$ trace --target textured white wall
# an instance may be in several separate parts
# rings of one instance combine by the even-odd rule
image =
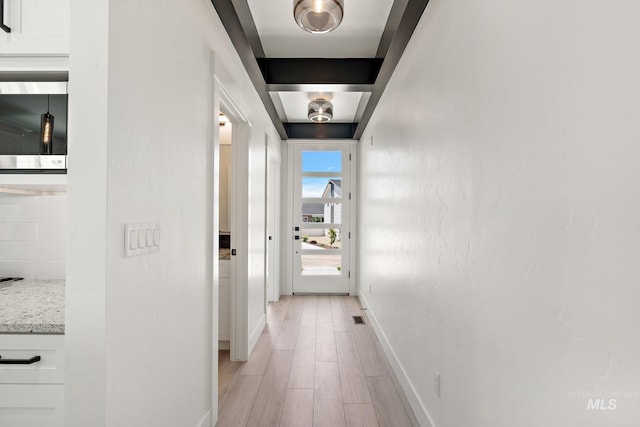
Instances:
[[[32,279],[65,279],[66,236],[67,214],[67,200],[66,195],[53,196],[21,196],[6,194],[0,194],[0,277],[22,277]]]
[[[67,317],[67,361],[66,390],[67,426],[196,426],[203,418],[212,404],[211,388],[217,380],[211,350],[217,331],[211,315],[217,319],[217,309],[211,305],[214,294],[214,231],[218,226],[213,214],[214,164],[212,134],[218,115],[211,104],[212,87],[210,53],[216,51],[216,73],[235,102],[260,136],[256,138],[264,147],[264,132],[275,132],[209,0],[188,2],[168,1],[109,2],[105,0],[72,0],[72,54],[70,76],[70,138],[69,213],[73,220],[69,234]],[[123,258],[123,224],[158,221],[162,231],[160,252],[132,258]],[[263,298],[264,290],[257,287],[249,291],[250,298]],[[250,225],[259,228],[265,215],[250,220]],[[252,176],[250,182],[264,179]],[[257,272],[253,280],[261,280]]]
[[[564,0],[535,2],[432,0],[359,145],[359,288],[420,401],[438,427],[589,426],[626,427],[640,425],[640,323],[638,275],[640,230],[640,167],[640,127],[636,124],[640,109],[640,51],[633,46],[640,37],[640,3],[618,0],[602,5]],[[631,392],[632,396],[618,398],[616,410],[587,410],[588,396],[572,392]],[[441,374],[441,397],[437,397],[432,388],[432,370]]]

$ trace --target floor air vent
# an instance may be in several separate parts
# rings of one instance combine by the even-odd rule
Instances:
[[[365,323],[362,316],[352,316],[355,324],[362,325],[366,324]]]

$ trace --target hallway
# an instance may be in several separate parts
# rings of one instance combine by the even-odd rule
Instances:
[[[335,427],[344,426],[375,426],[414,427],[418,425],[393,375],[392,371],[356,297],[322,296],[283,296],[279,302],[270,304],[268,310],[268,323],[248,362],[241,365],[221,360],[221,371],[237,371],[230,384],[221,388],[218,426],[254,426],[258,427],[293,426]],[[363,316],[366,325],[356,325],[351,316]]]

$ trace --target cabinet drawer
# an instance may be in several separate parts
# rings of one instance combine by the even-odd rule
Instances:
[[[15,427],[64,427],[64,385],[0,385],[0,426]]]
[[[223,260],[219,261],[219,277],[231,277],[231,261],[227,260]]]
[[[30,365],[0,364],[0,384],[64,384],[64,335],[0,335],[0,359],[28,359],[34,356],[40,356],[41,360]]]

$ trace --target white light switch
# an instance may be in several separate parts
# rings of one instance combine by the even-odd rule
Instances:
[[[145,223],[141,224],[125,224],[125,256],[130,257],[159,251],[160,241],[160,233],[159,224],[155,223]]]
[[[138,234],[137,230],[129,230],[128,232],[129,242],[128,246],[130,250],[136,249],[137,247],[137,241],[138,237],[137,234]]]
[[[146,246],[145,235],[144,230],[140,229],[139,231],[138,229],[138,247],[141,248],[145,248]]]

